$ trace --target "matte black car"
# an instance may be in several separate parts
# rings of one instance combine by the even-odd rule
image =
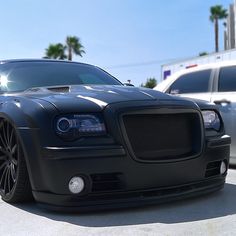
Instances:
[[[0,62],[0,86],[1,90],[0,109],[0,193],[3,200],[12,203],[29,200],[33,197],[37,202],[53,209],[86,210],[94,210],[151,204],[170,200],[199,195],[221,189],[224,185],[229,159],[230,137],[225,135],[222,120],[216,106],[201,102],[195,102],[179,98],[149,89],[130,87],[125,86],[112,76],[97,67],[86,64],[49,60],[13,60]]]

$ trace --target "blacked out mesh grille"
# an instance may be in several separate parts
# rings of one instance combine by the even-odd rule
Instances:
[[[92,190],[93,192],[110,191],[122,190],[124,187],[124,182],[122,173],[104,173],[102,174],[93,174],[91,175],[92,183]]]
[[[136,158],[143,160],[164,160],[188,157],[198,154],[201,150],[201,122],[198,113],[182,113],[178,114],[140,114],[124,115],[123,118],[125,129],[131,148]]]

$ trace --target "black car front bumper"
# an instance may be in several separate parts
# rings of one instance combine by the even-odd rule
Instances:
[[[33,195],[36,201],[47,208],[54,210],[83,211],[137,206],[154,204],[196,196],[218,190],[224,187],[226,173],[220,175],[220,164],[222,160],[229,164],[229,146],[231,141],[229,136],[224,136],[219,138],[210,139],[206,142],[204,155],[194,159],[171,163],[163,163],[149,164],[139,163],[133,160],[125,151],[121,146],[105,147],[101,147],[85,148],[78,150],[80,148],[66,148],[62,150],[54,148],[48,149],[44,149],[43,153],[45,158],[43,170],[44,170],[43,179],[39,184],[45,188],[45,186],[52,191],[44,191],[33,190]],[[96,185],[91,177],[94,173],[103,175],[105,173],[116,174],[122,173],[121,177],[118,181],[122,182],[119,188],[113,190],[113,185],[117,185],[116,181],[111,180],[104,181],[102,178],[100,184],[106,187],[97,190],[92,187]],[[68,183],[71,178],[78,175],[83,176],[86,182],[86,191],[81,195],[73,195],[68,190]],[[81,155],[78,160],[78,153]],[[209,170],[209,164],[211,165]]]
[[[206,138],[204,132],[201,128],[203,134],[199,148],[195,154],[189,157],[179,158],[166,160],[151,161],[141,160],[134,158],[134,154],[123,135],[122,129],[119,125],[119,110],[123,115],[125,110],[130,112],[129,105],[121,105],[114,106],[104,112],[104,115],[109,133],[112,138],[100,139],[96,142],[92,139],[86,140],[77,145],[66,144],[54,137],[50,129],[46,134],[39,129],[19,129],[19,135],[21,138],[29,173],[34,198],[40,203],[55,209],[61,210],[64,208],[70,211],[75,210],[93,210],[137,206],[158,203],[193,196],[210,192],[221,189],[224,185],[227,170],[224,174],[220,174],[220,165],[223,160],[228,168],[229,161],[230,145],[231,141],[229,136],[221,135]],[[85,190],[79,194],[72,194],[69,190],[68,186],[70,179],[75,176],[79,176],[83,178],[85,182]],[[189,109],[194,109],[200,114],[199,108],[193,107],[191,102]],[[145,104],[137,103],[137,107],[147,107],[147,101]],[[176,109],[185,109],[186,105],[181,106],[179,104]],[[162,106],[166,106],[166,101]],[[85,145],[85,141],[90,145]]]
[[[41,206],[48,209],[57,211],[80,212],[96,211],[103,210],[116,209],[136,207],[141,206],[145,206],[169,202],[174,200],[175,201],[188,198],[206,194],[222,189],[224,187],[225,179],[224,177],[220,177],[214,179],[178,186],[145,190],[138,191],[122,192],[110,194],[97,194],[92,196],[88,196],[84,198],[68,195],[61,195],[41,192],[37,192],[33,191],[33,195],[35,199],[39,204]]]

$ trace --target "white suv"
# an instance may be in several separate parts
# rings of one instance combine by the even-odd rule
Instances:
[[[183,97],[187,97],[199,99],[207,101],[214,103],[219,106],[220,111],[224,121],[226,133],[230,135],[232,139],[231,151],[230,156],[231,156],[230,163],[232,164],[236,164],[236,61],[232,61],[228,62],[223,62],[215,64],[210,64],[189,69],[184,70],[176,73],[169,77],[161,83],[157,85],[154,89],[163,92]]]

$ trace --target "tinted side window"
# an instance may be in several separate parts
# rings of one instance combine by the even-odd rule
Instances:
[[[211,70],[202,70],[204,71],[200,71],[187,74],[180,76],[171,86],[169,90],[169,93],[174,94],[193,93],[199,93],[208,92]]]
[[[236,91],[236,66],[231,66],[233,67],[227,67],[221,68],[219,77],[218,90],[220,92],[232,91]]]

